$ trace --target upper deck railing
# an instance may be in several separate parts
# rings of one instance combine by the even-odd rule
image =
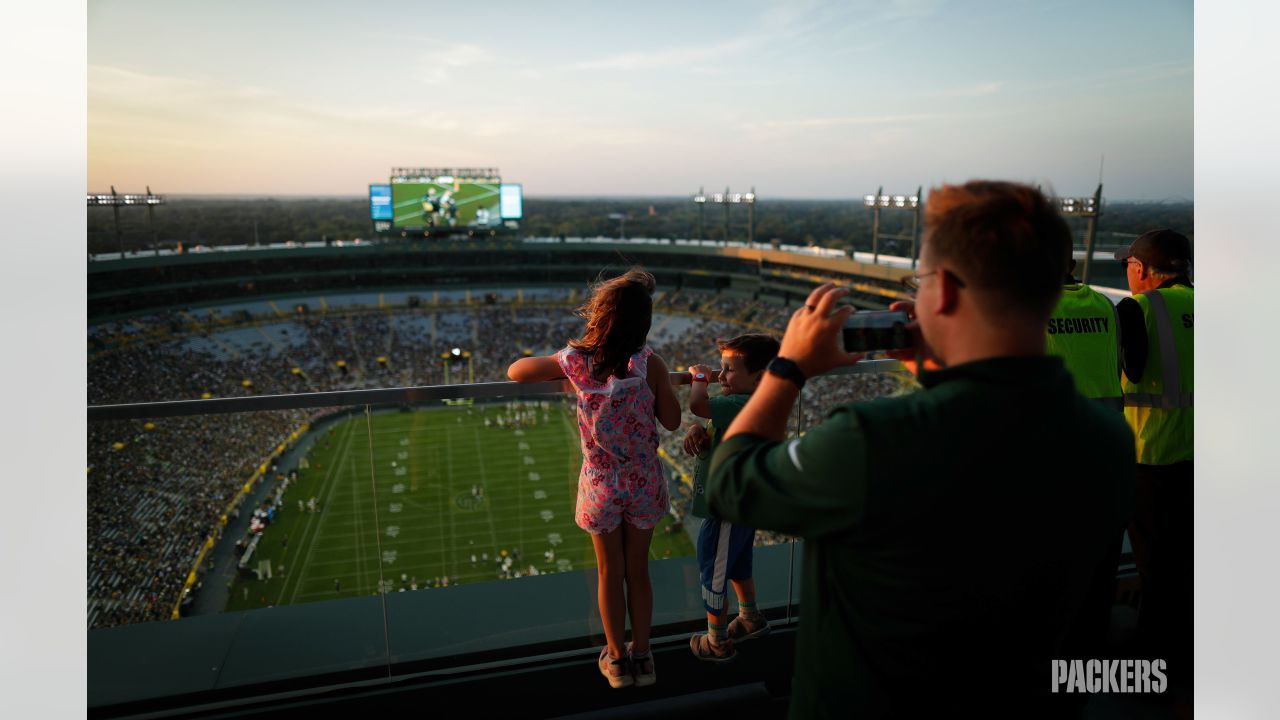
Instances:
[[[560,522],[572,509],[576,470],[567,478],[563,459],[552,469],[536,443],[577,444],[559,420],[511,437],[496,431],[482,449],[468,425],[512,405],[567,397],[564,380],[530,384],[495,382],[89,406],[89,426],[141,428],[141,420],[175,418],[157,425],[216,430],[248,425],[253,415],[299,417],[295,410],[335,410],[270,458],[286,473],[327,446],[347,460],[302,471],[318,481],[323,510],[305,511],[302,497],[278,495],[293,489],[261,470],[241,490],[246,510],[273,503],[286,519],[255,543],[256,554],[247,565],[230,547],[248,534],[250,512],[229,519],[206,540],[185,584],[206,607],[174,622],[142,622],[92,630],[89,634],[89,700],[91,716],[153,716],[222,710],[319,697],[425,688],[423,701],[436,703],[452,694],[509,696],[519,686],[533,699],[547,683],[588,683],[590,667],[603,639],[596,601],[596,576],[573,528],[553,531],[543,507]],[[653,645],[664,668],[664,693],[789,675],[790,636],[798,615],[800,542],[757,547],[754,568],[758,604],[775,625],[773,644],[756,661],[748,656],[731,677],[709,672],[687,654],[687,634],[706,622],[695,557],[651,555],[650,570],[654,592]],[[803,433],[858,375],[905,373],[897,360],[868,360],[810,380],[794,408],[788,435]],[[497,547],[515,548],[501,537],[507,525],[521,525],[519,546],[545,570],[512,583],[495,581]],[[404,575],[414,553],[447,555],[448,575],[489,575],[441,587],[415,577],[422,591],[410,593]],[[571,703],[533,706],[539,712],[577,712],[614,705],[618,698],[588,690]],[[475,494],[469,461],[495,478],[484,503],[453,512]],[[553,544],[556,560],[572,558],[574,565],[547,571],[539,553],[554,533],[564,533],[564,544]],[[412,449],[415,481],[386,462]],[[271,593],[266,603],[233,608],[241,593]],[[434,416],[396,414],[404,409],[440,409]],[[392,427],[419,428],[418,421],[438,423],[415,435]],[[672,372],[672,384],[688,385],[689,372]],[[497,477],[517,476],[507,491],[498,487]],[[480,548],[492,545],[494,557],[479,561]],[[690,532],[668,518],[672,536]],[[340,591],[327,573],[344,573]],[[477,400],[474,406],[446,405],[454,400]],[[413,515],[413,502],[430,511]],[[345,563],[358,570],[333,570]]]
[[[100,421],[137,419],[299,409],[412,404],[458,399],[517,398],[572,392],[564,380],[537,383],[495,382],[316,392],[238,397],[101,405],[88,406],[89,422]],[[836,368],[828,376],[889,372],[902,369],[901,364],[894,360],[864,360],[852,366]],[[687,372],[669,372],[672,385],[689,385],[691,375]]]
[[[602,640],[590,550],[573,527],[550,526],[573,517],[573,493],[563,465],[573,465],[569,425],[557,419],[525,432],[473,430],[480,416],[493,417],[509,405],[530,407],[555,398],[550,414],[563,414],[566,380],[529,384],[497,382],[89,406],[90,431],[131,428],[140,452],[172,456],[161,444],[183,442],[182,433],[211,435],[254,426],[254,417],[301,418],[296,410],[326,410],[307,432],[292,434],[242,487],[190,567],[174,623],[136,622],[89,631],[90,714],[186,713],[199,708],[230,707],[280,693],[331,693],[335,684],[383,687],[409,682],[454,684],[458,678],[493,672],[522,674],[532,667],[588,667]],[[678,536],[688,549],[674,554],[655,549],[650,571],[655,594],[653,643],[667,667],[687,659],[687,635],[706,620],[683,512],[661,523],[673,532],[659,536],[669,549]],[[783,644],[773,655],[786,656],[798,604],[798,545],[786,542],[757,549],[755,571],[758,605],[774,623]],[[447,555],[447,574],[472,578],[442,587],[418,571],[412,593],[403,575],[417,553]],[[897,361],[873,359],[813,380],[805,387],[814,402],[839,377],[902,370]],[[301,494],[263,469],[277,462],[283,472],[305,467],[298,482],[317,477],[322,510],[307,511]],[[499,547],[524,550],[521,564],[543,568],[513,583],[493,581],[507,566],[493,566]],[[239,538],[249,538],[250,513],[266,505],[278,510],[277,522],[247,550],[231,551]],[[490,474],[485,503],[455,512],[454,505],[474,497],[475,466]],[[412,450],[415,477],[401,476],[386,461]],[[102,599],[90,554],[90,612]],[[786,668],[767,664],[732,681],[749,681]],[[408,408],[440,410],[419,420],[390,411]],[[104,466],[98,488],[109,495],[117,487]],[[791,434],[803,431],[802,400],[797,403]],[[540,453],[539,442],[560,446],[556,459]],[[182,492],[158,487],[159,495],[182,503]],[[688,385],[689,372],[671,372],[672,384]],[[501,539],[508,526],[521,526],[515,542]],[[404,431],[417,423],[436,423],[430,431]],[[154,434],[141,430],[143,420],[157,420]],[[550,539],[555,561],[539,557]],[[306,457],[331,463],[332,467],[307,466]],[[326,444],[342,456],[318,457]],[[207,465],[196,450],[193,467]],[[152,553],[150,544],[127,553]],[[258,594],[270,594],[267,604],[256,603]],[[471,407],[446,402],[475,399]],[[415,514],[412,502],[430,511]],[[698,683],[730,681],[703,677]]]

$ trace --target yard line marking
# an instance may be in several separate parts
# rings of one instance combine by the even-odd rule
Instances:
[[[309,562],[312,551],[324,538],[323,527],[331,514],[323,508],[330,507],[338,487],[341,483],[341,477],[350,462],[349,450],[352,436],[354,432],[353,425],[348,428],[347,433],[344,437],[344,442],[339,455],[341,459],[336,468],[332,480],[324,490],[325,495],[321,504],[320,517],[316,525],[312,539],[307,551],[307,559],[303,562]],[[305,565],[303,571],[291,595],[290,604],[292,604],[305,580]]]
[[[309,558],[309,551],[318,521],[314,513],[310,513],[308,517],[302,522],[302,530],[298,534],[299,539],[297,546],[300,556],[294,577],[286,576],[283,581],[275,605],[284,605],[283,599],[291,581],[296,585],[301,582],[301,577],[305,572],[306,565]],[[319,494],[322,496],[335,471],[339,469],[339,463],[330,463],[324,474],[319,486]],[[313,444],[307,456],[316,449],[319,444],[320,440]],[[336,441],[340,447],[345,437],[344,433]]]
[[[317,521],[308,523],[304,531],[303,544],[306,549],[296,576],[293,591],[289,604],[293,603],[299,588],[304,580],[312,549],[318,536],[319,523],[323,521],[323,516]],[[332,475],[341,469],[341,462],[331,464],[326,471],[320,490],[322,496],[329,489]],[[345,457],[345,450],[343,446],[348,440],[350,436],[350,429],[344,428],[345,432],[339,442],[340,453],[337,457]],[[276,605],[283,605],[283,598],[288,586],[288,580],[283,584]],[[322,508],[321,515],[325,512]],[[323,504],[328,505],[327,501]]]
[[[445,506],[448,501],[449,493],[446,487],[438,483],[428,483],[423,486],[433,488],[437,491],[438,500],[436,510],[437,519],[436,526],[440,532],[438,546],[443,548],[445,540],[445,529],[444,516]],[[427,417],[423,412],[413,414],[411,437],[416,438],[421,428],[425,427],[429,430],[429,426],[423,426],[423,418]],[[439,454],[427,452],[427,467],[438,471]],[[405,502],[410,502],[416,506],[417,502],[409,501],[407,497]]]
[[[478,517],[473,520],[454,520],[454,525],[460,537],[471,535],[478,536],[485,534],[483,530],[491,525],[489,519],[484,517]],[[342,526],[329,523],[330,531],[325,534],[325,539],[369,537],[360,533],[364,531],[351,531],[351,525]],[[428,524],[424,522],[413,522],[424,518],[411,518],[400,521],[400,534],[404,536],[407,531],[416,529]],[[504,526],[508,523],[521,517],[511,512],[504,512],[499,514],[503,521]],[[557,513],[567,512],[568,504],[554,503],[548,506]],[[418,541],[411,535],[407,538],[402,537],[397,542],[403,542],[407,540]]]
[[[493,517],[491,500],[487,499],[483,503],[490,528],[491,539],[495,548],[499,545],[496,534],[496,529],[493,522]],[[479,437],[479,432],[477,427],[473,427],[473,436],[475,443],[482,478],[487,479],[484,467],[483,451],[480,444]]]
[[[358,594],[364,595],[364,577],[365,573],[364,564],[363,522],[363,513],[357,486],[358,482],[354,459],[351,465],[353,476],[350,483],[352,492],[352,504],[355,509],[354,513],[357,532],[356,537],[357,542],[355,555],[356,559],[356,579],[354,584]],[[355,426],[355,420],[351,424]]]
[[[544,470],[543,482],[525,484],[524,456],[531,456],[535,465],[551,467],[560,460],[558,453],[568,450],[566,482],[576,488],[574,463],[578,461],[579,439],[566,410],[558,405],[552,410],[561,420],[526,429],[524,437],[516,438],[512,430],[484,430],[474,417],[457,424],[458,411],[429,414],[419,411],[408,417],[387,414],[375,419],[378,426],[360,433],[378,436],[371,442],[377,486],[357,485],[355,503],[329,500],[335,510],[323,512],[330,518],[310,519],[306,577],[290,578],[295,583],[282,594],[309,602],[333,597],[331,572],[350,575],[352,550],[360,545],[359,583],[353,583],[353,590],[378,579],[378,571],[387,572],[389,567],[372,567],[363,552],[369,549],[363,498],[371,492],[377,501],[403,503],[402,513],[393,516],[402,530],[397,539],[380,538],[384,549],[396,550],[395,577],[403,570],[419,575],[448,575],[452,584],[493,580],[495,570],[483,562],[473,569],[459,552],[487,549],[488,544],[510,543],[514,534],[521,549],[530,537],[540,538],[550,530],[563,533],[571,529],[572,489],[553,481]],[[363,457],[332,462],[322,491],[327,497],[346,496],[338,483],[363,476],[364,450],[358,453]],[[470,512],[456,507],[452,490],[454,485],[467,485],[478,480],[484,483],[490,499],[482,514],[479,507]],[[453,434],[464,434],[470,428],[480,460],[460,456],[459,463],[452,463]],[[413,478],[393,477],[389,465],[393,457],[408,449],[410,458],[397,464],[412,467]],[[548,496],[544,501],[530,500],[530,509],[524,510],[522,492],[543,487]],[[579,549],[572,550],[575,568],[591,568],[590,546],[583,543],[585,555],[579,560]],[[354,453],[355,431],[348,427],[337,452]],[[549,525],[526,513],[549,507],[554,510],[555,519]],[[392,493],[391,485],[412,483],[423,493]],[[514,476],[517,504],[512,508],[506,486]],[[515,452],[518,441],[526,441],[532,452]],[[400,444],[409,431],[412,449]],[[496,526],[503,525],[505,536],[497,538]],[[438,533],[430,532],[434,520]],[[443,514],[451,514],[447,526]],[[437,543],[427,539],[434,533]],[[386,513],[385,504],[376,510]]]
[[[446,423],[445,426],[447,443],[445,448],[446,470],[446,481],[447,485],[446,502],[453,497],[453,482],[451,449],[452,445],[452,426]],[[449,516],[450,534],[449,539],[452,552],[451,555],[456,554],[456,535],[454,522],[455,515],[449,507]],[[444,575],[448,576],[449,565],[446,559]]]

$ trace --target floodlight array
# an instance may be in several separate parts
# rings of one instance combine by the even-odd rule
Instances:
[[[1093,196],[1088,197],[1069,197],[1059,198],[1059,206],[1062,214],[1072,216],[1090,216],[1098,214],[1097,202]]]
[[[899,195],[869,194],[864,196],[864,206],[868,208],[907,208],[914,209],[919,207],[919,197],[915,195],[908,196],[904,195]]]
[[[754,204],[756,200],[756,195],[754,192],[740,193],[715,193],[708,195],[700,192],[692,198],[693,202],[701,204],[707,203],[720,204]]]
[[[486,182],[497,183],[501,182],[501,175],[498,168],[460,168],[394,167],[391,171],[390,182],[394,184],[430,182]]]
[[[166,203],[163,196],[155,195],[131,194],[112,194],[98,193],[96,194],[87,194],[87,205],[92,206],[135,205],[158,205]]]

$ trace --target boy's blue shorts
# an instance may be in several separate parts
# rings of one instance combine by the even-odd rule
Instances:
[[[755,529],[741,526],[714,518],[706,518],[699,529],[697,551],[704,604],[709,614],[722,615],[726,608],[726,588],[730,580],[744,581],[752,577],[752,553]]]

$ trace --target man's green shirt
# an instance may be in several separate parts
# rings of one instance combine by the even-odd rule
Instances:
[[[734,394],[709,397],[709,402],[711,418],[707,425],[707,431],[710,436],[710,446],[697,458],[693,483],[693,499],[690,511],[692,515],[702,518],[710,517],[705,494],[705,488],[710,469],[712,455],[719,444],[719,440],[734,418],[750,398],[748,394]]]
[[[776,442],[741,434],[719,444],[706,491],[711,512],[728,521],[804,537],[801,613],[791,706],[792,717],[871,717],[947,713],[972,702],[973,709],[1041,713],[1051,701],[1051,659],[1058,658],[1067,626],[1078,621],[1089,584],[1116,572],[1114,561],[1133,503],[1134,440],[1122,417],[1077,393],[1059,357],[995,358],[924,374],[922,392],[841,406],[802,438]]]

